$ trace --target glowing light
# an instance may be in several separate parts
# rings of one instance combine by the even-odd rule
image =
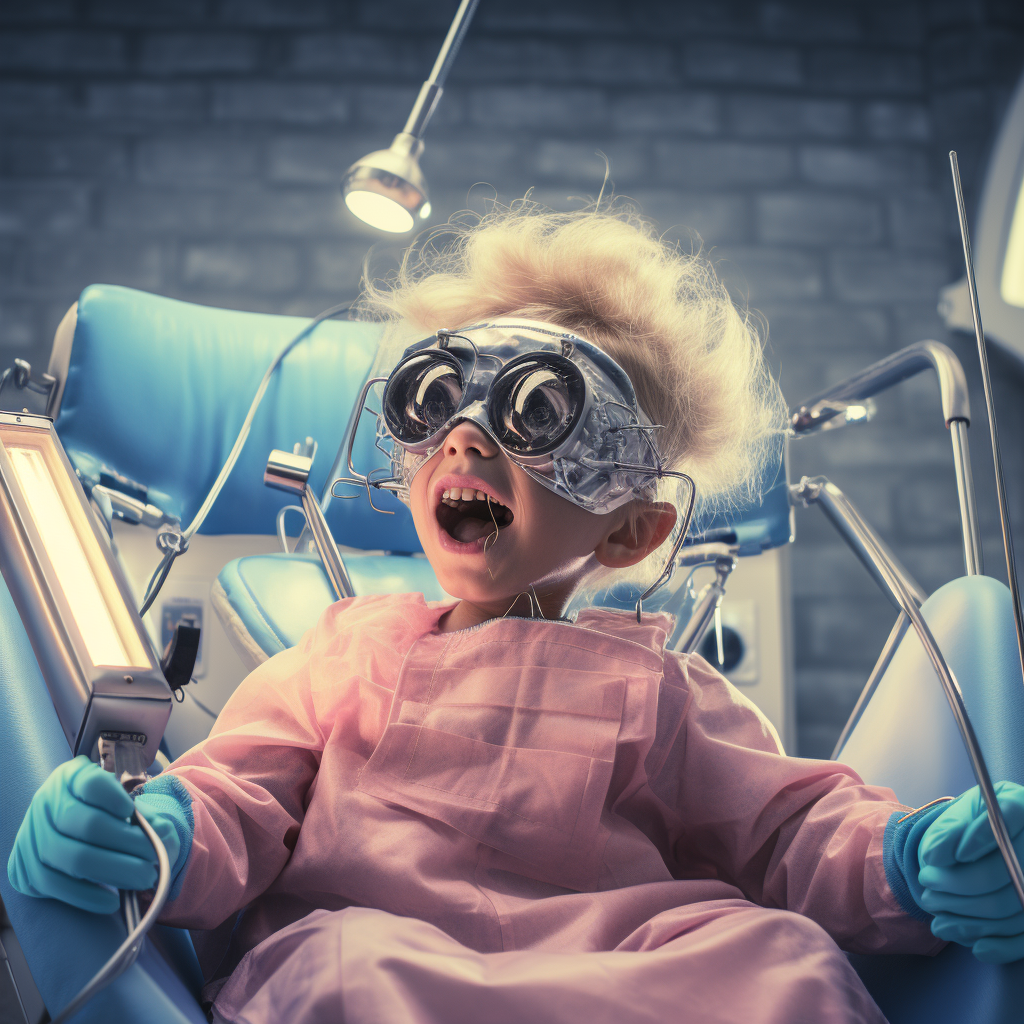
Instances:
[[[48,469],[42,452],[32,448],[9,447],[8,452],[18,480],[27,500],[50,561],[82,636],[94,666],[132,667],[98,582]]]
[[[1020,307],[1024,307],[1024,181],[1022,181],[1010,229],[1001,281],[1001,294],[1005,302]]]
[[[361,220],[380,230],[395,233],[403,233],[412,229],[415,221],[409,211],[391,199],[376,192],[357,190],[348,192],[345,196],[345,202],[350,211]]]

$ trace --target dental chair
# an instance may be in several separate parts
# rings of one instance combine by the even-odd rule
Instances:
[[[191,522],[228,454],[265,367],[305,322],[298,318],[210,309],[102,284],[85,289],[73,316],[59,330],[49,368],[54,384],[50,406],[58,434],[100,514]],[[353,408],[374,358],[379,329],[369,324],[327,320],[286,357],[272,381],[238,462],[200,533],[274,534],[288,497],[261,485],[271,449],[322,450],[309,475],[356,592],[423,591],[429,600],[444,596],[420,549],[408,511],[387,494],[373,494],[373,503],[395,515],[376,513],[366,500],[329,499],[330,454],[340,450],[360,411]],[[890,786],[911,806],[969,788],[975,781],[934,672],[901,614],[836,753],[871,782]],[[1000,583],[975,573],[917,599],[964,691],[994,779],[1024,780],[1024,701],[1008,592]],[[1024,998],[1024,962],[999,968],[981,964],[965,948],[950,946],[937,957],[850,957],[892,1024],[997,1024],[1019,1020]],[[0,580],[0,779],[0,864],[5,865],[19,824],[36,789],[71,753],[9,592]],[[234,559],[221,570],[211,598],[238,651],[251,667],[295,643],[336,596],[315,551],[284,551]],[[88,914],[55,901],[26,898],[12,889],[0,870],[0,895],[47,1007],[61,1009],[124,939],[121,920]],[[75,1021],[136,1020],[164,1024],[205,1021],[197,999],[203,980],[188,932],[157,925],[134,966],[85,1006]],[[723,587],[732,561],[792,541],[791,495],[824,508],[872,571],[832,486],[810,480],[790,489],[781,452],[766,476],[760,505],[700,525],[685,564],[713,566]],[[804,406],[805,428],[847,416],[866,397],[930,364],[940,372],[946,422],[961,437],[970,413],[936,347],[911,353],[847,392],[837,388]],[[721,590],[691,594],[677,584],[658,601],[690,617],[691,634],[704,631]],[[369,420],[358,433],[353,460],[363,469],[379,463]],[[636,595],[616,590],[601,596],[606,605],[631,608]],[[677,631],[675,645],[694,642]]]

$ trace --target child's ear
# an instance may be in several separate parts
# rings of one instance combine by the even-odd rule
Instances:
[[[614,568],[623,568],[636,564],[663,543],[675,524],[677,516],[675,508],[667,502],[637,502],[625,507],[626,517],[610,530],[595,549],[595,556],[602,565]]]

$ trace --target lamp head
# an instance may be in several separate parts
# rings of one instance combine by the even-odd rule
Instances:
[[[423,140],[409,133],[402,132],[397,135],[389,148],[368,154],[350,167],[342,180],[342,190],[346,205],[353,214],[372,226],[384,231],[399,233],[410,231],[415,225],[417,218],[425,219],[430,213],[426,184],[418,160],[423,148]]]

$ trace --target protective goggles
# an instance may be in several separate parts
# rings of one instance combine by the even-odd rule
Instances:
[[[657,428],[639,406],[631,381],[619,365],[598,347],[552,324],[505,318],[452,331],[443,330],[406,348],[388,377],[372,377],[366,384],[356,409],[361,409],[372,386],[384,383],[377,420],[376,447],[391,460],[391,476],[358,473],[352,463],[355,432],[349,438],[348,482],[390,490],[408,503],[409,487],[418,470],[442,447],[445,437],[459,422],[471,421],[492,439],[506,455],[543,486],[588,511],[605,515],[635,498],[654,500],[660,481],[676,483],[675,503],[680,511],[679,536],[657,587],[671,574],[671,561],[685,536],[695,503],[692,482],[686,474],[665,469],[653,435]]]

